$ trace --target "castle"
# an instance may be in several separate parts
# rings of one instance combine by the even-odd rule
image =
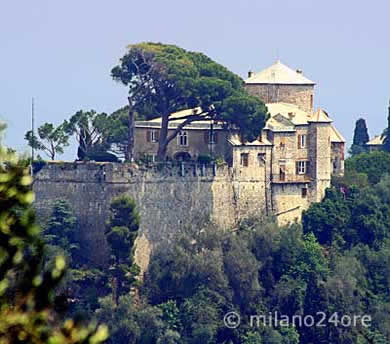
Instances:
[[[259,138],[253,142],[243,144],[236,135],[230,133],[217,123],[210,131],[211,123],[197,122],[185,127],[175,140],[169,144],[168,153],[169,157],[185,160],[189,155],[193,160],[200,155],[212,154],[222,157],[227,163],[207,165],[195,162],[146,166],[123,163],[71,162],[50,162],[34,176],[33,190],[36,196],[35,207],[41,220],[50,212],[54,200],[59,198],[70,201],[81,228],[80,237],[84,243],[86,253],[91,255],[96,264],[104,264],[109,256],[104,234],[111,199],[124,193],[134,198],[142,218],[135,257],[142,270],[146,271],[152,247],[165,241],[170,242],[176,232],[188,226],[198,226],[202,219],[210,219],[222,228],[231,228],[241,219],[254,214],[274,215],[281,224],[299,220],[303,211],[313,203],[321,200],[333,174],[342,174],[344,161],[344,140],[334,127],[330,118],[323,110],[313,111],[314,83],[303,76],[302,72],[292,70],[279,62],[257,74],[250,73],[245,85],[249,92],[260,97],[266,104],[271,116]],[[136,123],[136,144],[138,157],[156,154],[160,120],[155,120]],[[171,131],[178,123],[171,121],[170,126]]]
[[[201,156],[212,155],[224,159],[235,175],[245,178],[260,178],[265,186],[264,198],[267,210],[278,216],[281,223],[300,218],[301,211],[307,208],[310,203],[320,201],[323,197],[326,188],[330,186],[331,174],[342,175],[344,168],[344,148],[345,140],[333,125],[332,121],[326,112],[320,109],[313,111],[315,83],[304,76],[301,70],[292,70],[278,60],[275,64],[258,73],[249,72],[244,86],[251,95],[259,97],[267,106],[270,118],[258,139],[252,142],[242,143],[237,134],[231,133],[220,124],[209,121],[197,121],[186,126],[168,146],[168,157],[181,160],[195,159]],[[136,158],[146,157],[151,160],[156,159],[161,118],[136,123]],[[172,132],[183,121],[182,117],[191,114],[192,110],[185,110],[170,115],[174,119],[169,122],[169,128]]]

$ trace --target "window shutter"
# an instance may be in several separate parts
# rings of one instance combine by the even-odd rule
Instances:
[[[159,142],[160,132],[160,130],[156,130],[155,132],[156,142]]]
[[[301,147],[301,135],[297,135],[298,141],[298,146],[297,144],[299,150]]]
[[[207,145],[209,142],[209,136],[210,134],[208,130],[207,129],[204,133],[204,141]]]
[[[306,161],[306,174],[309,175],[310,173],[310,162],[308,161]]]
[[[148,130],[146,132],[146,140],[147,142],[151,142],[151,132],[152,131]]]
[[[217,144],[218,142],[218,132],[214,131],[214,143]]]
[[[299,163],[300,162],[296,161],[296,173],[298,176],[299,172]]]

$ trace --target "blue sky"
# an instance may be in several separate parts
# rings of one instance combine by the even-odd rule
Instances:
[[[259,71],[270,65],[279,57],[282,62],[293,68],[301,68],[308,78],[317,82],[315,103],[328,111],[336,125],[348,140],[352,138],[354,123],[360,116],[366,118],[370,136],[381,132],[386,125],[387,110],[390,94],[388,82],[390,78],[390,46],[389,42],[390,24],[389,18],[390,3],[386,1],[346,0],[342,1],[286,0],[263,1],[257,0],[172,1],[78,0],[57,1],[41,0],[3,0],[0,4],[0,118],[9,124],[5,142],[21,151],[27,150],[23,137],[30,126],[31,98],[35,97],[37,126],[49,120],[57,125],[80,109],[111,112],[126,104],[126,88],[111,80],[110,71],[124,53],[127,44],[143,41],[156,41],[176,44],[187,49],[203,52],[244,78],[249,70]],[[72,146],[61,159],[75,158],[75,150]]]

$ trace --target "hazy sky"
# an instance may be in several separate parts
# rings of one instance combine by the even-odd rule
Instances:
[[[203,52],[244,78],[250,68],[257,72],[273,63],[277,57],[292,68],[301,68],[308,78],[317,82],[315,104],[327,110],[346,139],[351,140],[355,120],[362,116],[367,120],[370,136],[380,133],[386,125],[387,109],[390,93],[389,84],[390,40],[389,1],[333,0],[324,1],[312,0],[274,0],[266,1],[254,0],[226,1],[214,0],[182,1],[80,0],[55,1],[43,0],[0,0],[0,118],[8,123],[6,143],[22,151],[26,149],[24,134],[30,127],[31,97],[35,97],[37,126],[46,121],[58,124],[80,109],[111,112],[126,104],[126,89],[110,79],[110,70],[124,53],[127,44],[143,41],[156,41],[176,44],[187,49]],[[72,148],[62,158],[73,158],[76,152]]]

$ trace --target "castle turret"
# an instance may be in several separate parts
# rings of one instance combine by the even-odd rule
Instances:
[[[302,110],[311,113],[313,112],[314,90],[315,83],[304,76],[302,70],[294,70],[281,63],[279,60],[275,64],[258,73],[248,72],[248,78],[245,82],[245,86],[249,93],[260,98],[265,103],[287,103],[296,105]]]
[[[332,131],[331,124],[332,121],[326,113],[326,112],[319,108],[308,120],[309,126],[308,131],[310,139],[309,142],[309,155],[311,170],[311,177],[313,181],[313,186],[312,201],[317,202],[321,201],[324,196],[325,189],[330,186],[332,168],[331,165],[331,135]]]

